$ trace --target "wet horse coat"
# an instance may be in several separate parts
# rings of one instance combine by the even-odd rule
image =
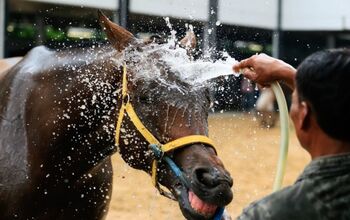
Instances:
[[[135,40],[131,34],[102,17],[106,31],[112,46],[108,45],[102,47],[59,51],[52,51],[44,47],[34,48],[17,64],[3,74],[0,83],[0,210],[3,219],[103,219],[107,213],[112,187],[112,170],[110,156],[117,151],[114,137],[116,120],[121,103],[119,93],[121,86],[121,52]],[[184,214],[189,219],[207,219],[212,214],[198,207],[193,207],[188,199],[188,193],[197,199],[197,203],[204,207],[224,206],[232,200],[232,180],[213,150],[209,147],[198,144],[194,144],[174,152],[172,157],[191,181],[191,189],[184,188],[164,164],[159,165],[158,181],[165,186],[175,195]],[[167,95],[171,90],[154,82],[147,84],[140,80],[128,85],[137,113],[158,139],[164,142],[193,134],[207,135],[207,109],[209,105],[203,93],[189,92],[185,94]],[[153,159],[148,152],[147,144],[139,137],[132,124],[125,122],[122,128],[128,132],[122,134],[119,149],[120,154],[129,165],[150,173],[150,165]],[[149,106],[149,99],[144,96],[150,85],[156,88],[152,91],[163,95]],[[188,102],[186,109],[182,109],[176,104],[167,104],[168,108],[164,113],[165,101]],[[138,66],[130,62],[130,71],[128,76],[132,77]],[[164,118],[172,118],[172,123],[164,126]],[[203,100],[200,105],[195,104],[195,100]],[[143,50],[139,44],[136,50]]]
[[[103,130],[103,125],[113,124],[113,118],[104,119],[103,115],[107,113],[106,105],[115,106],[112,102],[114,87],[104,88],[104,85],[92,85],[92,91],[86,89],[87,84],[79,82],[84,79],[73,70],[81,71],[88,75],[87,69],[94,73],[89,78],[112,84],[118,79],[111,73],[109,79],[101,67],[108,65],[109,61],[105,61],[103,55],[86,65],[86,61],[92,56],[88,51],[82,51],[52,52],[42,46],[34,49],[19,63],[6,74],[1,82],[0,113],[1,117],[0,130],[1,137],[0,204],[0,209],[4,219],[21,218],[33,215],[37,219],[49,215],[58,219],[62,215],[62,219],[72,217],[86,219],[105,215],[105,204],[110,196],[112,175],[110,159],[100,153],[114,145],[114,139]],[[93,104],[93,97],[99,92],[104,92],[104,101],[98,96]],[[97,114],[93,116],[89,109],[94,109]],[[101,151],[91,150],[98,146]],[[100,104],[99,110],[92,107]],[[101,49],[105,53],[109,53],[105,49]],[[109,93],[102,90],[110,89]],[[62,214],[59,209],[65,209]]]

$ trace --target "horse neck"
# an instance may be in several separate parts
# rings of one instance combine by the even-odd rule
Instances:
[[[87,109],[85,119],[83,119],[85,125],[88,124],[88,130],[91,129],[94,133],[95,138],[100,139],[99,143],[105,144],[114,145],[114,126],[116,123],[120,100],[118,100],[117,93],[121,86],[121,73],[120,64],[117,59],[115,50],[110,48],[104,48],[88,55],[88,59],[93,58],[92,62],[87,62],[87,65],[83,65],[78,72],[79,73],[76,77],[77,81],[80,81],[76,84],[81,84],[82,90],[80,91],[81,97],[76,99],[75,102],[78,108],[82,110],[79,114],[84,114],[83,110]]]
[[[52,125],[57,141],[53,143],[54,155],[48,157],[55,157],[54,161],[62,164],[61,159],[65,159],[69,154],[70,162],[75,169],[79,169],[78,173],[84,172],[89,169],[98,164],[116,151],[114,144],[114,125],[116,124],[118,104],[116,92],[120,86],[120,81],[121,73],[118,66],[114,59],[115,50],[107,48],[101,48],[103,49],[87,51],[80,53],[82,51],[70,51],[60,54],[62,57],[62,63],[55,64],[57,71],[49,74],[59,76],[56,82],[64,91],[55,91],[55,95],[47,100],[53,100],[50,105],[56,109],[60,109],[59,112],[53,112],[51,117],[58,117],[57,123]],[[63,64],[66,67],[61,72]],[[57,103],[61,104],[57,108]]]

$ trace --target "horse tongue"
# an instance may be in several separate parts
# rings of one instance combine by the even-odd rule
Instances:
[[[195,194],[191,191],[190,190],[188,194],[189,196],[189,200],[192,208],[197,212],[203,215],[210,216],[214,214],[218,206],[206,203],[203,201]]]

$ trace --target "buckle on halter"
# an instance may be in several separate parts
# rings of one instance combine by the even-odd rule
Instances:
[[[156,160],[160,161],[160,159],[161,161],[164,155],[164,153],[161,149],[161,147],[157,144],[149,144],[149,148],[152,152]]]
[[[130,95],[129,94],[125,94],[122,98],[122,101],[124,105],[128,103],[129,103],[130,99]]]

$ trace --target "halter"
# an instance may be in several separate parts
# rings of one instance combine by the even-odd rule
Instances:
[[[199,143],[211,146],[215,150],[214,144],[212,140],[206,136],[200,135],[191,135],[179,138],[165,144],[161,144],[161,142],[155,137],[152,134],[145,126],[137,115],[130,101],[130,96],[127,89],[127,75],[126,64],[123,65],[122,92],[122,104],[119,113],[116,127],[115,136],[115,142],[116,146],[119,146],[120,132],[121,126],[125,113],[128,115],[131,121],[137,129],[149,144],[150,149],[155,152],[155,158],[152,163],[152,168],[151,172],[153,185],[159,190],[160,194],[174,200],[174,197],[170,194],[161,189],[159,184],[157,180],[157,172],[158,162],[163,158],[164,154],[168,152],[185,146],[190,144]],[[173,171],[178,167],[173,163],[169,162],[171,159],[168,157],[164,157],[169,165]],[[185,181],[181,171],[179,169],[175,173],[178,178],[183,182]]]

